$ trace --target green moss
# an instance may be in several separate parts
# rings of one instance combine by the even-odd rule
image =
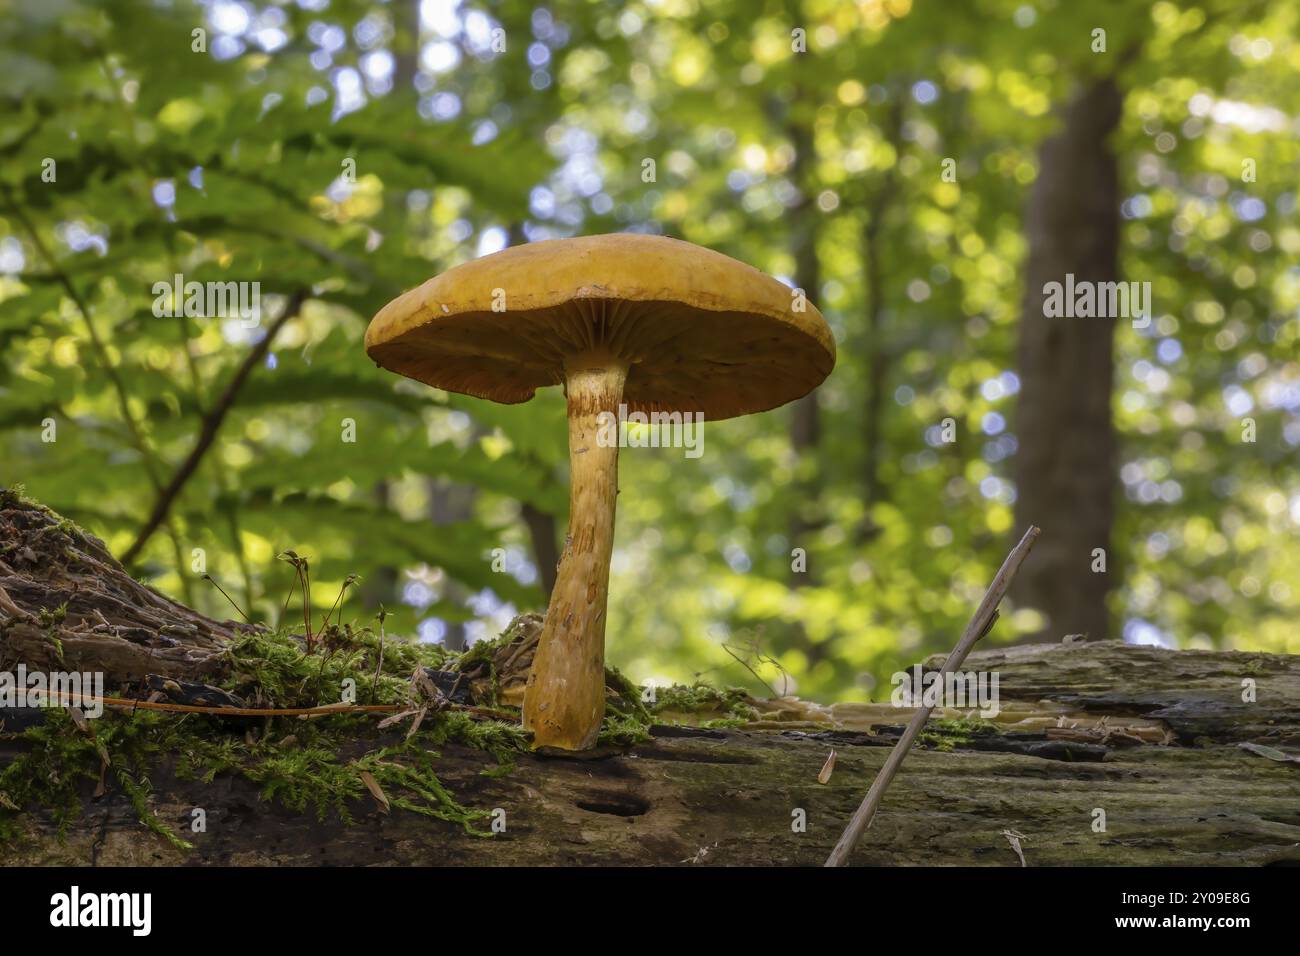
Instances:
[[[8,840],[15,834],[17,813],[30,806],[41,806],[51,811],[61,835],[82,810],[81,792],[88,781],[115,779],[134,807],[141,823],[179,848],[190,847],[153,814],[146,803],[150,787],[143,770],[162,747],[155,734],[164,725],[155,714],[146,712],[133,719],[95,721],[90,735],[79,730],[65,708],[47,708],[42,722],[15,736],[25,745],[21,754],[0,772],[0,791],[7,797],[0,805],[0,840]]]
[[[528,622],[524,614],[513,619],[503,632],[498,637],[478,641],[457,656],[454,663],[456,670],[468,671],[479,665],[486,665],[491,672],[495,670],[495,657],[500,650],[523,635],[523,631]]]
[[[519,725],[495,720],[475,720],[463,712],[455,711],[445,711],[428,717],[422,725],[421,734],[432,746],[441,746],[447,743],[456,743],[494,755],[500,765],[513,765],[514,755],[528,749],[528,737]]]
[[[991,721],[975,717],[953,719],[937,719],[928,721],[917,740],[924,746],[944,752],[950,752],[959,746],[971,743],[975,738],[1000,733],[998,725]]]
[[[693,715],[698,716],[713,715],[706,718],[704,725],[737,726],[759,718],[759,714],[748,702],[750,698],[748,692],[740,688],[719,689],[700,681],[690,686],[680,685],[658,689],[652,710],[655,715]]]
[[[100,764],[98,751],[91,740],[76,732],[71,720],[62,709],[49,709],[42,723],[28,729],[21,734],[27,749],[0,771],[0,791],[5,794],[4,809],[0,811],[0,838],[7,840],[13,836],[16,811],[30,804],[38,804],[49,810],[61,832],[79,814],[81,805],[78,793],[82,781],[93,776],[88,768]]]
[[[257,632],[238,639],[226,652],[229,666],[222,688],[249,699],[256,698],[277,707],[305,707],[350,701],[358,703],[399,703],[406,699],[411,675],[417,666],[438,666],[427,646],[391,639],[384,640],[380,667],[380,638],[370,629],[331,625],[320,635],[316,652],[308,654],[303,640],[286,630]]]
[[[16,483],[8,488],[0,488],[0,509],[9,509],[21,507],[44,507],[26,496],[24,483]]]
[[[140,821],[153,832],[165,840],[176,849],[187,851],[193,849],[193,845],[179,837],[172,829],[164,824],[151,810],[148,805],[148,796],[152,789],[147,777],[136,779],[126,769],[119,769],[117,773],[118,781],[131,803]]]
[[[622,715],[615,713],[607,713],[598,736],[598,743],[625,746],[650,739],[650,722],[637,715]]]
[[[224,730],[216,719],[200,716],[182,718],[153,712],[109,713],[93,724],[94,738],[79,731],[63,709],[49,709],[42,723],[14,736],[23,752],[0,773],[0,840],[7,842],[16,835],[18,813],[39,806],[52,812],[61,833],[81,814],[84,790],[99,777],[103,753],[109,754],[108,781],[115,781],[132,805],[142,823],[179,850],[193,848],[154,815],[147,804],[152,788],[147,775],[166,755],[174,755],[176,777],[209,783],[225,772],[240,775],[258,786],[262,797],[298,812],[313,811],[321,821],[332,815],[347,823],[353,822],[348,802],[369,797],[360,772],[370,772],[384,790],[392,807],[455,823],[474,835],[490,836],[474,825],[489,813],[459,804],[436,776],[436,747],[453,741],[492,753],[499,760],[498,774],[513,768],[512,755],[525,748],[525,737],[516,726],[497,722],[475,722],[459,711],[429,714],[414,737],[348,758],[349,745],[359,741],[358,731],[373,731],[374,722],[358,726],[362,718],[340,715],[301,723],[292,734],[249,742],[240,729]]]
[[[642,688],[632,682],[615,667],[607,667],[605,671],[605,680],[607,689],[615,691],[614,700],[607,699],[608,709],[612,709],[618,715],[633,718],[647,725],[653,722],[653,713],[644,705]]]
[[[490,835],[474,826],[487,813],[460,805],[439,781],[435,769],[436,748],[453,742],[490,753],[498,760],[493,776],[511,771],[515,754],[527,748],[527,737],[516,724],[475,719],[460,711],[429,712],[410,741],[380,747],[352,758],[342,756],[375,731],[374,715],[340,714],[307,721],[267,718],[273,731],[253,740],[244,731],[261,724],[199,715],[110,711],[92,724],[93,738],[79,730],[63,708],[48,709],[41,723],[13,736],[21,753],[0,772],[0,842],[15,838],[18,813],[39,807],[51,811],[61,832],[80,815],[86,788],[99,780],[103,753],[110,755],[105,780],[121,788],[145,826],[179,849],[191,848],[149,810],[149,771],[173,755],[178,778],[211,782],[221,774],[238,774],[257,784],[263,797],[297,811],[349,820],[348,801],[369,798],[360,772],[370,772],[384,790],[392,807],[455,823],[475,834]],[[223,689],[270,707],[306,707],[352,699],[361,703],[402,704],[409,698],[411,673],[419,666],[444,666],[451,656],[442,651],[389,638],[384,641],[381,664],[380,639],[369,628],[329,627],[320,635],[316,653],[307,654],[302,639],[286,631],[261,631],[241,637],[228,648]]]
[[[65,620],[67,612],[67,603],[66,602],[54,609],[40,608],[38,612],[38,622],[43,628],[52,629]]]
[[[269,750],[238,770],[260,786],[263,799],[279,802],[298,813],[312,808],[322,821],[332,814],[347,824],[353,822],[347,803],[368,796],[361,774],[368,771],[380,785],[392,807],[455,823],[471,834],[489,837],[490,833],[474,828],[473,823],[488,816],[488,811],[469,809],[459,804],[440,782],[433,767],[437,754],[427,751],[418,735],[410,741],[372,751],[352,760],[342,760],[335,747],[324,745]]]

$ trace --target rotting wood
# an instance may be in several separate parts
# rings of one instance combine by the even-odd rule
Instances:
[[[467,806],[506,810],[506,831],[489,839],[466,836],[456,827],[395,810],[382,816],[368,797],[352,807],[357,820],[350,826],[265,802],[245,779],[221,775],[210,785],[176,780],[168,765],[152,773],[151,805],[164,821],[183,828],[195,806],[207,810],[208,832],[186,835],[197,847],[185,855],[144,831],[123,795],[115,791],[88,805],[62,841],[39,815],[28,820],[26,838],[0,851],[0,863],[88,863],[97,837],[99,864],[675,865],[711,848],[695,865],[820,865],[902,730],[903,718],[863,733],[826,724],[826,730],[731,730],[660,726],[650,742],[583,760],[519,755],[515,771],[497,778],[481,775],[497,765],[486,753],[457,746],[444,748],[437,767],[443,783]],[[1081,644],[982,651],[970,656],[967,667],[1001,671],[1004,707],[1019,713],[1062,709],[1064,701],[1039,702],[1038,689],[1050,682],[1062,697],[1074,697],[1070,677],[1116,671],[1126,688],[1116,692],[1116,719],[1144,706],[1164,711],[1179,679],[1191,679],[1198,692],[1173,714],[1171,743],[1132,745],[1051,741],[1046,730],[999,723],[951,740],[952,749],[915,748],[880,806],[869,841],[856,848],[851,863],[871,865],[1021,865],[1001,831],[1022,832],[1027,865],[1234,865],[1300,863],[1300,769],[1259,757],[1236,746],[1241,731],[1271,747],[1300,744],[1300,661],[1295,656],[1170,651],[1144,647]],[[1221,715],[1236,711],[1241,676],[1254,676],[1271,718],[1234,721]],[[1209,740],[1199,733],[1198,713],[1210,713],[1225,737]],[[837,750],[835,773],[824,786],[816,780],[830,744]],[[806,811],[807,832],[792,832],[792,811]],[[1106,833],[1093,832],[1094,809],[1106,811]],[[1011,687],[1032,689],[1029,701],[1010,698]],[[1095,703],[1089,711],[1097,721],[1109,715]],[[376,740],[358,740],[353,745],[360,754]],[[378,740],[399,740],[400,729]],[[0,761],[12,753],[0,743]]]
[[[15,493],[0,488],[0,596],[0,671],[22,662],[33,668],[105,673],[127,680],[141,680],[147,674],[201,680],[221,672],[223,646],[247,628],[233,621],[217,622],[174,601],[133,579],[100,541],[47,509],[21,500]],[[17,611],[2,610],[7,602]]]
[[[1300,747],[1300,656],[1175,650],[1102,643],[989,648],[970,655],[964,668],[1000,673],[1000,714],[986,722],[954,710],[937,711],[881,804],[869,840],[853,853],[852,864],[1021,866],[1002,831],[1020,832],[1027,865],[1206,865],[1300,863],[1300,768],[1238,747],[1245,741],[1293,753]],[[261,800],[255,783],[222,773],[209,784],[177,779],[170,757],[149,771],[151,809],[196,846],[182,853],[144,828],[125,793],[112,784],[96,799],[96,780],[84,781],[83,812],[60,837],[53,819],[39,810],[20,816],[21,835],[0,847],[0,864],[516,865],[820,865],[912,714],[884,703],[821,704],[782,699],[750,702],[761,719],[739,730],[657,725],[650,741],[628,747],[604,747],[580,760],[519,753],[514,771],[499,775],[492,755],[456,744],[444,747],[436,765],[441,782],[467,807],[505,810],[506,831],[489,838],[468,836],[457,826],[394,808],[385,816],[368,793],[351,805],[352,825]],[[3,550],[1,579],[27,581],[11,593],[12,610],[0,609],[0,668],[42,664],[24,628],[45,633],[38,610],[52,606],[36,589],[45,580],[60,594],[74,575],[88,587],[101,565],[115,613],[139,627],[179,625],[175,647],[159,642],[155,651],[178,649],[210,665],[240,626],[210,621],[128,579],[97,544],[65,526],[58,533],[72,536],[49,554],[98,548],[94,564],[29,562]],[[176,661],[101,629],[95,616],[71,600],[64,620],[50,626],[63,639],[65,657],[135,670],[144,659],[154,673]],[[341,748],[349,758],[403,739],[405,728],[375,729]],[[500,662],[525,661],[537,634],[534,620],[498,652]],[[59,519],[28,505],[24,543]],[[837,754],[834,773],[824,785],[817,779],[832,746]],[[189,833],[191,812],[206,810],[207,832]],[[102,650],[116,640],[144,652],[142,658]],[[0,738],[0,764],[13,758],[21,744]],[[1242,701],[1245,680],[1253,681],[1257,703]],[[1097,808],[1106,813],[1106,832],[1092,830]],[[792,827],[796,809],[806,814],[806,833]],[[923,663],[932,672],[944,661],[939,655]],[[0,549],[14,542],[6,525]]]

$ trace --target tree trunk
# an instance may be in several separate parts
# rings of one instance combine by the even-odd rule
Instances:
[[[170,599],[131,578],[100,540],[85,534],[49,510],[20,500],[15,493],[0,487],[0,672],[13,670],[20,663],[32,669],[101,672],[122,684],[143,679],[148,674],[199,681],[221,672],[224,646],[245,628],[234,621],[217,622]]]
[[[1105,548],[1109,560],[1117,454],[1111,407],[1115,318],[1048,318],[1043,315],[1044,284],[1074,279],[1106,283],[1117,279],[1119,185],[1116,161],[1107,143],[1121,116],[1122,94],[1108,78],[1086,89],[1065,109],[1063,130],[1042,144],[1038,178],[1031,193],[1026,224],[1029,247],[1019,349],[1020,390],[1015,423],[1019,446],[1015,461],[1017,498],[1015,528],[1036,524],[1045,532],[1033,558],[1016,580],[1012,595],[1020,605],[1039,608],[1049,621],[1039,636],[1059,639],[1066,634],[1086,634],[1095,641],[1109,635],[1107,597],[1115,569],[1094,573],[1094,549]]]
[[[881,480],[880,470],[884,447],[885,398],[889,373],[890,350],[887,345],[882,321],[886,311],[884,285],[886,242],[883,229],[890,207],[897,199],[897,162],[885,174],[865,206],[866,219],[861,232],[865,331],[863,356],[866,372],[865,395],[863,401],[862,443],[864,454],[863,477],[864,520],[859,531],[859,541],[868,541],[879,532],[872,516],[872,510],[882,499],[886,490]],[[884,125],[885,138],[897,152],[901,152],[901,134],[906,93],[895,86],[890,92],[891,102]]]

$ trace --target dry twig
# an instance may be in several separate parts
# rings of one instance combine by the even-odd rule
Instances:
[[[828,858],[825,866],[844,866],[862,834],[870,824],[887,788],[934,708],[924,707],[917,710],[878,774],[870,789]],[[939,672],[941,678],[954,671],[961,665],[975,644],[988,632],[997,616],[997,608],[1019,568],[1027,556],[1040,532],[1039,527],[1031,526],[1003,563],[956,647],[948,656]]]

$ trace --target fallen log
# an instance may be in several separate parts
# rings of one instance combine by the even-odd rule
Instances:
[[[697,726],[716,713],[658,710],[647,740],[607,744],[584,756],[514,753],[503,767],[500,754],[453,740],[437,746],[436,777],[459,804],[483,814],[472,827],[402,809],[399,792],[370,777],[344,801],[351,820],[267,798],[267,785],[236,772],[180,773],[183,753],[165,753],[147,770],[148,788],[119,786],[110,774],[78,782],[79,812],[68,817],[38,805],[8,816],[13,831],[0,845],[0,865],[593,865],[821,865],[913,713],[884,703],[819,705],[791,699],[748,700],[749,719],[739,726]],[[1000,713],[988,720],[954,709],[935,712],[849,862],[870,865],[993,865],[1118,865],[1300,864],[1300,766],[1288,759],[1300,745],[1300,656],[1173,650],[1108,643],[984,649],[968,657],[963,669],[999,673]],[[215,679],[238,625],[210,621],[125,577],[102,548],[73,528],[45,562],[14,553],[51,524],[8,499],[0,512],[7,537],[0,539],[0,667],[51,665],[51,631],[63,648],[62,666],[101,667],[109,688],[163,672],[188,679]],[[371,723],[353,728],[336,746],[341,762],[372,761],[375,750],[401,744],[409,728]],[[290,751],[301,717],[254,721]],[[525,627],[494,653],[501,664],[526,658],[532,631]],[[20,735],[0,733],[0,770],[30,751],[31,742]],[[121,606],[100,626],[92,594],[105,579]],[[187,850],[141,821],[141,800],[151,815],[191,845]],[[233,716],[212,725],[242,741]],[[482,657],[473,663],[482,685],[510,682],[485,678]],[[832,748],[837,754],[826,784],[818,782]],[[50,617],[51,600],[68,605],[58,621]],[[132,637],[112,630],[128,626],[145,631]],[[94,565],[78,555],[90,547]]]

